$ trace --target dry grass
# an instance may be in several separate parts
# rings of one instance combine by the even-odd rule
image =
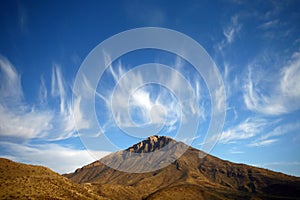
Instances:
[[[66,178],[56,173],[45,167],[28,165],[17,163],[11,161],[6,159],[0,158],[0,199],[104,199],[99,196],[93,193],[94,192],[83,186],[73,183]]]

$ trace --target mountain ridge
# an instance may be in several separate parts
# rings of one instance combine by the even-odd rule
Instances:
[[[204,152],[172,139],[164,136],[151,136],[144,140],[126,149],[126,150],[113,153],[97,161],[78,169],[73,173],[64,175],[76,183],[87,183],[92,184],[96,192],[110,198],[112,194],[111,187],[119,194],[119,197],[115,195],[113,199],[123,199],[120,197],[125,197],[129,199],[159,199],[163,197],[171,199],[170,195],[175,192],[177,198],[184,197],[184,194],[188,192],[200,195],[198,199],[250,199],[254,197],[257,199],[298,199],[300,196],[300,178],[287,175],[269,170],[223,160],[208,154],[202,158],[198,155]],[[147,169],[147,165],[154,164],[150,162],[152,161],[159,166],[161,162],[170,162],[167,166],[143,173],[130,173],[116,170],[119,167],[127,167],[132,171],[139,172],[140,169]],[[187,150],[177,158],[172,160],[170,156],[178,156],[175,151],[184,149]],[[126,187],[127,192],[131,191],[133,195],[129,195],[121,189]],[[113,168],[109,167],[103,163],[109,163]],[[159,156],[154,156],[156,151],[160,153]]]

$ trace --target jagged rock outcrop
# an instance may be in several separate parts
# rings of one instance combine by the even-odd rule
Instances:
[[[125,151],[137,153],[146,153],[153,152],[162,148],[169,144],[171,141],[175,141],[174,140],[168,137],[155,135],[147,138],[147,139],[140,142],[125,150]]]

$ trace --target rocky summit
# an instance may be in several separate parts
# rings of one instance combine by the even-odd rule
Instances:
[[[137,153],[146,153],[153,152],[164,147],[172,141],[174,141],[174,140],[168,137],[164,136],[160,136],[154,135],[155,136],[151,136],[144,140],[139,143],[138,143],[127,149],[125,151]]]

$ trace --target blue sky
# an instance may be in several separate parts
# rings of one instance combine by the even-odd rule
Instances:
[[[60,173],[69,172],[94,160],[95,155],[101,157],[110,152],[99,140],[99,132],[90,128],[90,124],[82,105],[84,94],[74,97],[74,84],[78,70],[86,57],[101,42],[118,33],[135,28],[146,27],[161,27],[176,30],[194,39],[204,48],[214,61],[222,77],[226,93],[226,116],[223,128],[219,135],[218,141],[210,153],[223,159],[253,165],[300,176],[300,156],[299,152],[300,134],[300,29],[300,1],[235,1],[146,1],[63,1],[1,1],[0,8],[0,155],[16,161],[44,165]],[[195,148],[200,149],[211,119],[211,97],[204,80],[187,61],[169,52],[152,49],[145,49],[128,53],[113,61],[100,80],[96,90],[95,109],[101,130],[118,149],[123,149],[152,134],[146,132],[136,133],[135,138],[120,131],[120,126],[130,132],[131,122],[122,114],[129,104],[129,116],[136,125],[147,128],[150,121],[155,125],[165,124],[158,134],[175,137],[177,129],[189,120],[190,113],[194,113],[200,123],[194,138],[187,138]],[[115,104],[117,110],[114,114],[109,105],[116,84],[121,77],[135,67],[146,63],[159,63],[176,70],[190,83],[197,104],[181,105],[177,96],[166,87],[155,84],[149,84],[135,90],[126,105],[122,100],[125,94],[118,92]],[[178,91],[187,91],[174,74],[155,74],[154,69],[151,76],[163,78],[175,84]],[[123,79],[122,87],[126,89],[145,80],[138,71],[133,71],[130,80]],[[88,130],[93,134],[92,145],[76,131]],[[110,61],[110,54],[105,54],[106,58]],[[90,88],[87,80],[86,91]],[[76,124],[73,118],[75,114],[77,117]]]

